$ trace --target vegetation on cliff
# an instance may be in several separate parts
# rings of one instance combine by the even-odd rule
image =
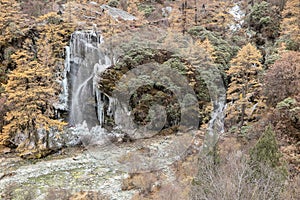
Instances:
[[[9,33],[3,33],[1,36],[1,50],[7,55],[2,58],[1,69],[7,73],[3,73],[1,99],[6,102],[1,110],[6,111],[6,116],[0,119],[2,132],[0,139],[0,144],[14,148],[17,147],[17,151],[22,154],[44,151],[48,151],[48,146],[43,141],[47,138],[49,133],[42,136],[38,135],[38,130],[45,129],[47,133],[50,129],[54,129],[62,130],[65,123],[58,120],[55,115],[54,104],[57,100],[60,89],[58,80],[63,78],[58,74],[63,71],[64,55],[64,47],[68,42],[72,29],[72,25],[63,22],[61,16],[51,12],[33,19],[32,24],[27,24],[28,27],[13,25],[14,22],[24,24],[27,15],[22,12],[15,1],[9,9],[20,9],[17,11],[13,11],[15,14],[14,19],[7,17],[3,17],[3,26],[15,26],[16,30]],[[7,2],[3,1],[3,6],[9,6]],[[23,34],[18,34],[21,30]]]
[[[199,112],[190,111],[190,119],[199,118],[201,127],[206,127],[212,107],[210,103],[211,96],[208,85],[212,78],[206,73],[214,73],[210,69],[216,69],[221,78],[220,82],[226,89],[227,101],[224,138],[220,139],[213,153],[215,157],[212,162],[199,164],[201,170],[198,175],[213,183],[220,183],[220,185],[210,185],[206,188],[204,183],[195,179],[196,194],[205,194],[207,198],[218,199],[249,198],[253,190],[257,192],[257,198],[262,199],[264,189],[269,199],[276,199],[272,192],[279,194],[283,189],[282,180],[286,179],[282,169],[286,168],[289,176],[298,176],[300,171],[300,74],[300,30],[299,25],[300,5],[298,0],[261,0],[241,1],[197,0],[193,1],[181,0],[99,0],[95,1],[79,0],[32,1],[0,0],[0,19],[0,149],[4,146],[16,150],[20,155],[33,154],[35,159],[49,154],[46,140],[49,136],[49,130],[60,131],[62,135],[67,123],[57,117],[54,105],[61,91],[60,84],[64,71],[65,48],[75,30],[91,30],[101,34],[115,45],[119,42],[115,36],[127,32],[135,34],[143,27],[158,28],[171,35],[174,33],[192,38],[191,48],[179,54],[169,51],[175,39],[165,38],[165,43],[169,43],[169,49],[158,49],[140,45],[130,45],[135,49],[127,49],[128,43],[118,61],[101,74],[98,86],[100,90],[109,95],[115,90],[116,84],[124,74],[140,65],[156,62],[162,68],[169,67],[177,71],[187,79],[197,98]],[[176,123],[180,118],[180,107],[174,94],[162,85],[149,83],[135,92],[130,100],[133,115],[138,124],[143,125],[148,124],[150,107],[158,102],[167,108],[168,121],[164,128],[169,128],[171,135],[176,129]],[[236,143],[233,152],[242,152],[250,156],[230,157],[231,161],[237,161],[236,165],[226,159],[222,153],[227,148],[225,144],[233,138]],[[263,188],[265,179],[249,179],[248,176],[255,177],[256,173],[267,174],[275,184],[271,188]],[[126,21],[112,14],[114,8],[121,9],[133,15],[136,19]],[[243,188],[236,187],[223,197],[215,196],[220,191],[226,190],[230,181],[232,185],[242,183]],[[233,180],[235,173],[229,167],[235,167],[242,178]],[[227,181],[223,182],[220,177],[228,172]],[[113,121],[108,117],[107,125],[114,126]],[[261,165],[266,162],[268,166],[265,172]],[[154,69],[153,76],[161,75]],[[134,79],[132,83],[137,83],[142,80]],[[255,181],[261,181],[256,188]],[[104,4],[112,7],[99,7]],[[169,77],[161,76],[162,81]],[[280,173],[280,180],[275,177]],[[201,198],[195,194],[194,199]],[[124,35],[122,42],[127,39]],[[278,173],[277,167],[282,170]]]

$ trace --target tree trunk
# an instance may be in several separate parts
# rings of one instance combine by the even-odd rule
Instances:
[[[246,107],[245,103],[242,104],[241,113],[241,121],[239,126],[239,130],[244,124],[245,114]],[[245,93],[246,93],[245,88],[243,88],[242,95],[242,100],[244,100],[246,96]]]

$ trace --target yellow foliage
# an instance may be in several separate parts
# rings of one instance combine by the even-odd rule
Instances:
[[[127,2],[128,6],[127,10],[130,14],[141,17],[141,16],[138,10],[138,5],[140,2],[140,0],[132,0]]]
[[[230,103],[227,110],[227,118],[232,121],[239,122],[243,123],[243,121],[251,118],[255,108],[258,105],[254,105],[260,100],[259,94],[261,87],[258,77],[259,72],[262,70],[262,66],[260,62],[262,55],[256,47],[249,43],[238,52],[236,57],[232,59],[230,68],[226,73],[231,77],[231,81],[228,88],[227,93],[227,98]]]
[[[211,61],[215,61],[216,57],[214,48],[209,39],[207,37],[202,43],[199,39],[197,42],[197,46],[198,45],[204,49],[205,49],[209,56],[209,58]]]
[[[63,51],[66,41],[64,38],[67,34],[66,30],[60,24],[52,23],[55,21],[48,21],[50,18],[55,19],[56,15],[52,13],[40,17],[40,20],[46,20],[49,24],[45,24],[43,28],[41,28],[40,38],[37,42],[38,52],[34,53],[30,51],[30,47],[33,46],[32,41],[28,39],[24,43],[24,48],[11,56],[12,60],[16,63],[16,69],[11,72],[8,76],[9,80],[5,86],[5,90],[7,94],[7,103],[12,105],[12,109],[7,113],[6,118],[8,124],[3,128],[3,132],[0,136],[0,144],[7,144],[9,139],[13,142],[15,136],[22,135],[27,139],[20,144],[19,145],[17,150],[21,152],[25,151],[30,143],[29,141],[34,141],[36,150],[29,150],[35,152],[38,148],[47,148],[42,146],[37,143],[39,139],[36,135],[38,129],[43,129],[48,131],[52,128],[60,130],[64,127],[65,123],[55,120],[53,105],[53,103],[57,101],[57,94],[59,89],[59,85],[56,81],[55,74],[62,66]]]
[[[0,0],[0,11],[1,9],[0,16],[0,46],[5,45],[5,44],[10,42],[14,39],[15,39],[24,35],[24,26],[26,23],[23,16],[20,12],[20,7],[18,3],[14,0]]]
[[[200,25],[204,27],[209,30],[222,33],[223,35],[226,34],[226,31],[229,30],[229,25],[233,23],[234,20],[232,15],[229,12],[229,10],[233,5],[232,1],[230,1],[210,0],[212,1],[207,2],[207,1],[202,2],[198,2],[198,8],[202,8],[198,11],[198,16],[199,14],[197,25]],[[199,6],[203,5],[207,7],[204,8]]]
[[[6,115],[7,124],[3,129],[0,139],[0,144],[7,145],[9,141],[18,145],[17,151],[27,154],[28,152],[36,153],[41,151],[47,151],[47,146],[41,142],[37,135],[37,131],[41,129],[45,130],[45,134],[49,134],[50,129],[62,130],[65,125],[65,123],[55,119],[53,103],[57,101],[57,95],[59,92],[59,86],[57,80],[57,74],[63,68],[64,48],[67,44],[70,36],[74,29],[72,24],[63,22],[63,18],[56,13],[51,12],[36,19],[38,23],[37,29],[39,32],[39,38],[33,43],[32,39],[26,39],[23,44],[23,48],[12,55],[11,58],[17,67],[8,76],[8,83],[4,86],[7,96],[7,104],[13,106]],[[20,142],[15,142],[15,137],[21,136],[25,139]]]
[[[282,34],[283,35],[288,37],[298,44],[298,48],[299,48],[300,42],[300,4],[299,0],[289,0],[288,2],[287,0],[284,10],[282,11],[282,15],[283,19],[281,24]]]

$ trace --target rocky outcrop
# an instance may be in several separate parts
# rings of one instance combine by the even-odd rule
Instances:
[[[119,104],[129,104],[130,117],[134,119],[134,123],[140,126],[145,126],[151,122],[151,106],[160,105],[165,109],[164,112],[155,112],[157,121],[154,120],[152,130],[155,130],[155,125],[159,124],[159,119],[166,119],[165,123],[158,131],[182,125],[188,127],[190,122],[196,119],[200,122],[199,125],[206,122],[209,118],[209,110],[205,110],[210,104],[210,99],[209,92],[204,80],[201,77],[200,71],[190,65],[188,61],[175,55],[171,52],[159,49],[144,48],[140,47],[126,52],[124,55],[120,56],[119,61],[100,74],[99,73],[98,89],[109,96],[118,96],[117,100]],[[186,79],[188,82],[188,87],[191,87],[194,92],[197,99],[195,108],[192,94],[189,100],[189,95],[184,96],[187,105],[182,105],[175,90],[172,88],[178,87],[179,91],[189,90],[183,86]],[[106,116],[106,125],[115,125],[114,121],[117,117]],[[165,72],[169,69],[173,69],[180,76],[184,77],[183,79],[179,78],[174,81],[172,72]],[[182,117],[184,108],[189,114]],[[125,97],[129,93],[130,97],[129,102]],[[122,84],[126,78],[126,84]],[[137,87],[132,86],[137,85]],[[189,103],[193,105],[188,105]]]

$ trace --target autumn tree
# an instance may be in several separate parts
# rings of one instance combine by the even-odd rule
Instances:
[[[29,22],[25,20],[25,15],[21,13],[20,6],[15,0],[0,0],[0,11],[1,9],[0,16],[0,105],[0,133],[2,128],[5,124],[4,116],[8,108],[8,106],[3,85],[7,82],[8,76],[7,78],[7,73],[14,68],[13,62],[10,56],[21,47],[22,42],[22,38],[28,33],[28,28],[25,27],[29,25]]]
[[[25,27],[28,22],[25,22],[24,15],[21,14],[19,4],[14,0],[0,0],[0,11],[1,9],[0,16],[0,95],[3,91],[1,85],[1,84],[5,83],[6,79],[7,79],[6,74],[11,63],[10,55],[14,52],[20,43],[20,38],[24,36],[27,30]]]
[[[141,0],[123,0],[119,1],[121,8],[125,8],[124,10],[130,14],[136,17],[138,21],[141,21],[145,18],[145,14],[142,10],[144,9],[141,9],[144,2]],[[150,14],[152,11],[152,9],[149,10],[151,10]]]
[[[193,1],[181,0],[174,3],[172,11],[168,17],[168,19],[170,23],[170,25],[174,30],[182,32],[184,34],[186,33],[189,28],[193,25],[196,25],[198,19],[196,11],[198,12],[196,7],[197,5],[196,1]]]
[[[60,91],[58,81],[60,78],[59,73],[63,68],[64,47],[69,39],[72,28],[62,24],[62,21],[56,13],[48,13],[37,20],[42,24],[37,28],[40,32],[38,41],[33,41],[31,38],[26,40],[22,50],[17,51],[11,58],[16,64],[16,69],[10,73],[8,82],[5,86],[5,90],[7,94],[7,104],[13,105],[6,116],[7,125],[3,129],[1,136],[0,143],[7,145],[12,144],[16,146],[18,151],[23,155],[29,153],[37,153],[43,151],[47,151],[49,147],[49,139],[48,135],[51,130],[61,130],[64,124],[55,118],[55,112],[53,104],[57,102],[57,98]]]
[[[0,8],[2,12],[0,14],[0,46],[2,46],[6,43],[11,42],[24,34],[22,27],[24,22],[20,13],[20,7],[18,3],[14,0],[1,0],[0,3]]]
[[[54,58],[58,61],[63,62],[64,56],[64,47],[68,44],[71,34],[74,30],[74,24],[65,22],[61,16],[54,12],[50,12],[38,18],[37,21],[43,25],[38,26],[37,28],[40,33],[40,38],[49,42],[49,44],[53,53]],[[43,45],[39,43],[38,45]]]
[[[198,45],[202,48],[206,50],[208,58],[211,61],[215,61],[216,59],[216,54],[213,46],[207,36],[205,40],[201,42],[200,40],[197,41],[197,45]]]
[[[227,112],[227,117],[231,122],[235,123],[239,123],[239,127],[243,126],[245,121],[250,119],[256,106],[255,106],[259,101],[259,93],[261,89],[261,86],[258,75],[261,70],[262,70],[262,66],[260,62],[261,54],[256,47],[249,43],[238,52],[236,57],[232,59],[230,68],[227,73],[231,80],[228,89],[227,94],[227,98],[229,102]]]
[[[180,9],[181,9],[180,6],[175,6],[177,7],[173,10],[172,11],[168,17],[169,23],[170,21],[170,26],[173,30],[180,31],[182,28],[182,13]]]
[[[54,11],[55,6],[59,6],[55,3],[60,1],[49,1],[31,0],[23,0],[21,4],[20,3],[22,11],[22,12],[27,14],[30,16],[38,17],[39,16],[47,13],[51,11]]]
[[[233,21],[233,16],[229,13],[229,9],[233,6],[231,1],[221,1],[213,0],[208,2],[202,1],[198,2],[198,7],[202,5],[202,8],[198,18],[197,25],[200,25],[206,28],[207,30],[212,31],[219,33],[223,36],[227,35],[226,34],[226,31],[229,31],[230,25]]]
[[[53,61],[53,54],[47,41],[45,41],[39,50],[39,54],[42,59],[35,60],[33,53],[28,50],[21,50],[12,55],[12,59],[16,62],[17,68],[9,74],[9,78],[8,82],[5,86],[8,98],[8,103],[14,105],[12,109],[10,109],[6,116],[6,119],[8,123],[3,129],[1,136],[0,142],[5,145],[13,144],[17,146],[17,150],[22,154],[26,150],[33,152],[41,150],[38,145],[39,139],[38,130],[41,129],[48,131],[52,128],[61,128],[64,124],[54,119],[53,111],[53,107],[55,92],[53,72],[51,65]],[[31,42],[27,41],[28,45]]]
[[[288,0],[286,4],[283,11],[282,10],[282,15],[283,19],[281,25],[281,32],[283,40],[286,44],[287,49],[292,50],[299,51],[300,49],[300,4],[298,0]]]
[[[223,36],[225,36],[226,32],[229,28],[230,23],[232,23],[233,19],[232,15],[229,13],[229,9],[233,4],[229,1],[221,1],[213,0],[209,2],[205,1],[194,0],[192,1],[183,0],[179,1],[174,2],[172,11],[168,19],[170,22],[170,26],[177,31],[186,32],[194,26],[201,26],[207,30],[212,31],[219,33]]]

